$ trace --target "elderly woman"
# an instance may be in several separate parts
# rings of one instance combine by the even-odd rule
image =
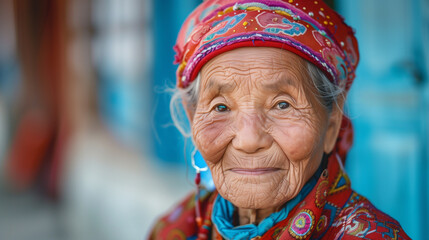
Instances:
[[[346,25],[341,17],[320,0],[206,0],[186,20],[179,35],[176,47],[178,67],[178,85],[191,126],[194,144],[209,167],[216,187],[216,191],[203,194],[201,189],[190,196],[157,223],[151,235],[151,239],[398,239],[409,239],[397,221],[375,208],[367,199],[353,191],[343,166],[347,152],[351,145],[352,135],[351,123],[343,114],[342,110],[346,95],[353,80],[358,61],[358,45],[352,29]],[[195,166],[197,170],[196,184],[199,184],[199,167]]]

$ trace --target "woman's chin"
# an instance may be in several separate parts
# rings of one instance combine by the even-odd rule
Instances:
[[[288,196],[290,192],[296,192],[294,191],[290,191],[289,186],[289,182],[285,180],[285,170],[274,170],[272,171],[249,171],[251,172],[231,171],[228,175],[226,173],[224,187],[218,188],[219,192],[223,197],[231,202],[235,207],[250,209],[261,209],[277,207],[285,203],[294,196]]]

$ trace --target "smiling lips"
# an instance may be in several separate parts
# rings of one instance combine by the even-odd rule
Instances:
[[[279,168],[264,168],[250,169],[236,168],[232,168],[231,171],[238,174],[247,175],[260,175],[264,174],[273,173],[280,170]]]

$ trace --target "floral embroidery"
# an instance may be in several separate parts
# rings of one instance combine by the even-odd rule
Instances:
[[[298,213],[292,221],[289,231],[290,234],[297,239],[302,239],[306,238],[311,231],[314,226],[314,215],[312,211],[307,209],[305,209]]]
[[[216,22],[212,24],[213,29],[210,31],[215,31],[207,36],[203,41],[204,42],[210,41],[210,40],[214,39],[217,35],[221,35],[225,34],[228,30],[232,28],[244,18],[247,14],[243,13],[242,14],[231,16],[233,17],[227,17],[221,21]]]
[[[324,215],[322,215],[319,220],[317,224],[316,229],[319,233],[321,231],[327,226],[328,220],[327,222],[327,217]]]
[[[282,33],[291,36],[296,36],[304,34],[307,30],[305,26],[296,22],[292,22],[287,19],[288,18],[281,17],[277,14],[276,14],[269,12],[263,12],[256,17],[256,20],[261,27],[265,28],[265,32],[277,34]]]
[[[315,203],[318,208],[323,208],[326,202],[327,192],[327,188],[328,190],[329,182],[326,180],[322,180],[317,186],[316,194],[315,198]]]

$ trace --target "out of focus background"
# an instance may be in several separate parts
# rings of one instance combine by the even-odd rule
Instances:
[[[0,0],[0,240],[44,240],[57,239],[76,240],[145,239],[155,219],[192,190],[193,171],[189,166],[192,141],[184,138],[174,126],[169,113],[169,103],[175,83],[174,52],[172,48],[182,22],[202,0]],[[329,4],[338,10],[355,29],[360,44],[361,58],[356,80],[349,95],[347,110],[355,126],[355,143],[347,161],[346,167],[355,189],[367,197],[379,208],[399,220],[406,232],[414,239],[425,239],[429,226],[429,2],[424,0],[388,0],[383,1],[363,0],[329,0]]]

